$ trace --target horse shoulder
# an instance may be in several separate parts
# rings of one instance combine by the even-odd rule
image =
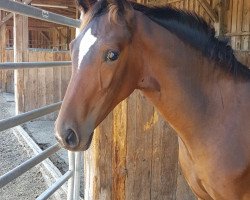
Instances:
[[[202,182],[198,175],[196,170],[195,169],[195,164],[192,159],[185,145],[179,137],[179,160],[180,166],[182,170],[184,176],[188,184],[193,192],[197,197],[199,199],[201,199],[212,200],[212,199],[208,194],[202,184]]]

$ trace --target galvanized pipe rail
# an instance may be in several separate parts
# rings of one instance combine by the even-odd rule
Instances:
[[[0,63],[0,70],[5,69],[16,69],[33,68],[42,68],[59,67],[67,67],[71,66],[72,61],[56,61],[52,62],[18,62],[20,63],[10,62]]]
[[[47,158],[61,149],[61,148],[58,143],[51,147],[43,151],[43,152],[32,158],[31,158],[15,168],[5,174],[0,177],[0,188],[3,187],[12,181],[38,164]]]
[[[32,120],[38,118],[56,111],[60,109],[62,102],[60,102],[53,104],[37,109],[21,114],[10,118],[5,119],[0,121],[0,131],[3,131],[10,128],[20,125],[24,123]]]
[[[73,19],[37,8],[17,2],[8,0],[0,0],[0,9],[19,14],[38,19],[50,22],[72,27],[79,28],[80,24],[80,20]],[[79,174],[80,170],[79,166],[81,161],[81,155],[78,151],[78,153],[69,152],[69,171],[67,172],[37,198],[39,200],[43,200],[48,198],[69,179],[68,187],[68,191],[67,200],[78,200],[80,196],[79,193],[80,184],[79,182],[80,178]],[[44,151],[20,165],[4,175],[0,177],[0,188],[24,173],[37,164],[41,162],[60,149],[60,145],[56,144],[55,145]],[[19,115],[11,118],[0,121],[0,131],[8,129],[37,118],[53,112],[61,108],[61,102],[53,104],[25,113]],[[72,62],[68,61],[59,61],[55,62],[34,62],[12,63],[0,63],[0,69],[12,69],[35,68],[58,67],[61,66],[70,66]]]
[[[1,0],[0,3],[0,9],[7,11],[12,12],[30,17],[54,23],[72,27],[77,28],[80,26],[80,21],[61,15],[50,12],[42,9],[36,8],[32,6],[23,4],[23,3],[11,1],[9,0]]]
[[[69,170],[52,185],[37,198],[39,200],[43,200],[47,199],[58,189],[69,179],[72,179],[69,183],[68,190],[71,196],[68,196],[68,200],[75,200],[79,199],[79,193],[80,183],[79,185],[80,178],[79,173],[80,171],[79,166],[81,157],[80,153],[76,153],[77,156],[75,160],[75,153],[69,151]],[[18,177],[46,159],[61,149],[58,143],[50,147],[34,157],[26,161],[8,172],[0,177],[0,188],[3,187]],[[37,118],[51,113],[57,110],[59,110],[62,102],[60,102],[47,106],[25,113],[0,121],[0,131],[3,131],[21,124]],[[77,167],[77,171],[76,169],[75,165]]]
[[[43,200],[47,199],[58,189],[70,178],[73,176],[74,172],[70,170],[68,171],[61,177],[49,188],[45,191],[37,198],[35,199],[38,200]]]

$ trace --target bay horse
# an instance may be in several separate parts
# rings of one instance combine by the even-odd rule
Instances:
[[[109,0],[89,1],[79,0],[78,4],[85,14],[83,19],[81,33],[71,42],[72,70],[72,75],[56,124],[56,137],[64,148],[74,151],[80,151],[88,149],[92,139],[94,129],[98,126],[117,104],[129,96],[135,89],[139,90],[148,98],[175,130],[179,139],[179,161],[186,179],[198,199],[211,200],[250,200],[250,194],[250,70],[236,59],[230,46],[225,41],[216,38],[214,30],[202,19],[194,14],[169,7],[150,7],[123,0]]]

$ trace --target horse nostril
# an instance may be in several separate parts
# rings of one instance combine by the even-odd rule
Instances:
[[[72,148],[76,147],[78,144],[78,142],[76,134],[72,129],[68,129],[66,134],[66,138],[65,140],[68,145]]]

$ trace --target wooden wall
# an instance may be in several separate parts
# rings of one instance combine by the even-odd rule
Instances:
[[[204,18],[205,18],[208,23],[213,24],[214,22],[214,21],[210,14],[206,11],[205,7],[200,2],[200,0],[144,0],[144,2],[154,5],[164,5],[169,4],[174,7],[191,11],[196,13]],[[207,4],[212,7],[215,7],[219,0],[207,0]]]
[[[24,83],[23,88],[23,94],[22,101],[21,105],[25,105],[19,111],[24,112],[46,105],[57,102],[62,100],[66,90],[71,74],[71,67],[56,67],[54,68],[28,69],[23,69],[23,80],[18,80]],[[57,61],[70,61],[70,56],[68,51],[58,51],[58,52],[38,50],[28,50],[28,62],[34,62]],[[2,91],[9,92],[13,92],[13,88],[8,91],[8,87],[14,87],[14,70],[0,70],[0,75],[2,75],[1,81],[3,85],[1,85]],[[5,57],[3,58],[5,62],[13,62],[13,50],[6,50]],[[50,119],[54,120],[56,117],[55,113],[46,117],[46,119]]]
[[[243,51],[245,52],[241,51],[236,51],[235,54],[237,58],[240,62],[243,62],[241,63],[245,65],[249,67],[247,68],[250,68],[250,51]]]
[[[0,92],[14,92],[14,77],[13,70],[0,70]],[[0,28],[0,62],[5,62],[6,60],[13,61],[13,57],[8,57],[10,56],[6,55],[6,40],[7,42],[6,33],[6,25],[2,25]],[[0,10],[0,20],[3,14]]]
[[[230,0],[229,2],[228,0],[226,5],[227,7],[225,15],[225,34],[229,37],[231,38],[231,44],[233,48],[233,49],[237,50],[246,51],[250,51],[250,1],[248,0]]]
[[[30,69],[24,69],[24,95],[23,102],[24,108],[19,111],[25,112],[46,105],[60,101],[63,99],[70,77],[71,73],[71,67],[64,67],[60,68],[52,68]],[[57,52],[39,51],[29,51],[29,61],[32,62],[57,61],[61,61],[70,60],[69,52]],[[50,119],[54,120],[56,117],[56,112],[46,117],[46,119]]]
[[[69,45],[70,41],[74,39],[75,35],[75,30],[74,28],[62,27],[56,27],[45,29],[41,29],[29,27],[29,42],[28,47],[31,48],[47,49],[60,50],[69,50]],[[6,32],[6,47],[9,48],[13,48],[13,28],[12,26],[8,26]]]
[[[5,92],[14,93],[14,71],[12,70],[0,70],[0,92]],[[9,62],[13,62],[13,55],[6,53],[5,49],[1,49],[0,58],[0,62],[5,62],[7,59]]]

